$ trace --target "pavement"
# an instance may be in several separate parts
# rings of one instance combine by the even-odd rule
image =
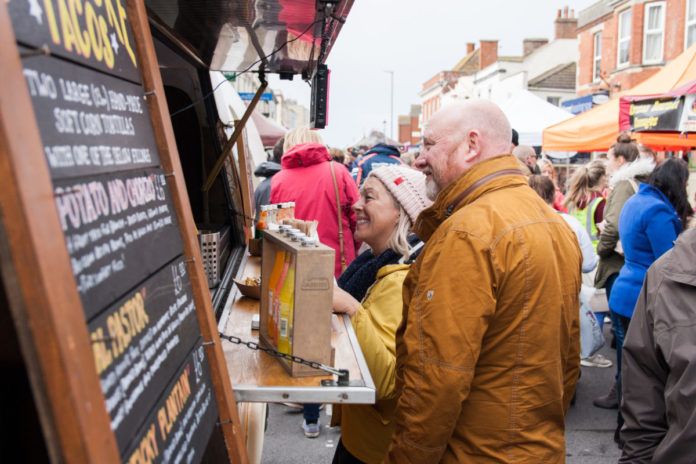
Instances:
[[[616,464],[621,452],[613,440],[617,411],[601,409],[592,405],[592,401],[595,397],[603,395],[610,389],[616,371],[615,365],[608,368],[596,368],[582,367],[582,373],[577,387],[575,405],[570,408],[566,420],[566,464]],[[269,404],[268,428],[265,434],[261,464],[326,464],[331,463],[340,435],[340,427],[328,427],[330,418],[325,407],[320,413],[321,433],[318,438],[310,439],[305,438],[301,429],[302,419],[301,411],[279,404]],[[610,324],[605,324],[604,331],[607,343],[599,352],[615,363],[615,350],[609,347],[610,333]]]

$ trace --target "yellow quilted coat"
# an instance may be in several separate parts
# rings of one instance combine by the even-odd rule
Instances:
[[[375,283],[371,286],[355,316],[351,319],[354,329],[377,391],[377,400],[375,405],[334,405],[334,416],[331,424],[340,424],[343,444],[352,455],[368,464],[381,462],[389,446],[393,432],[393,417],[396,404],[395,388],[395,333],[402,317],[402,285],[409,268],[407,264],[394,264],[381,267],[377,273]]]
[[[404,282],[404,314],[397,333],[396,391],[399,395],[395,419],[395,433],[385,462],[400,463],[558,463],[565,462],[564,419],[578,378],[580,355],[578,298],[581,282],[581,254],[575,236],[560,215],[547,206],[528,185],[514,156],[504,155],[477,164],[442,191],[433,205],[420,214],[414,230],[426,243]]]

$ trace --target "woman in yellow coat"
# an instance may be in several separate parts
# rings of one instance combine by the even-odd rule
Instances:
[[[333,310],[350,315],[356,334],[377,390],[377,402],[373,405],[343,405],[334,407],[333,423],[341,425],[342,436],[333,460],[334,464],[363,462],[368,463],[380,463],[389,447],[393,430],[392,421],[396,404],[394,388],[395,360],[395,333],[402,317],[402,285],[412,261],[417,255],[423,243],[411,232],[411,227],[421,210],[430,205],[425,190],[425,177],[421,172],[402,166],[391,165],[373,170],[361,187],[359,200],[354,206],[357,222],[354,238],[369,245],[369,249],[356,258],[340,277],[334,291]]]

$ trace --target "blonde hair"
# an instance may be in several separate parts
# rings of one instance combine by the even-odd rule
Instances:
[[[564,204],[567,207],[577,207],[578,204],[589,201],[591,197],[591,193],[595,191],[601,180],[606,174],[605,162],[601,160],[595,160],[587,164],[576,169],[569,182],[568,191]]]
[[[410,257],[411,249],[408,239],[411,232],[411,221],[408,215],[401,205],[397,203],[392,194],[392,199],[399,210],[399,220],[397,225],[387,242],[387,247],[395,251],[403,256],[407,259]]]
[[[299,144],[313,142],[323,144],[323,140],[317,131],[310,130],[308,126],[299,126],[286,133],[283,148],[284,153],[288,151],[295,146]]]

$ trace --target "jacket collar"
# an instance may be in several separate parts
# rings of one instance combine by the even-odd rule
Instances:
[[[519,163],[513,155],[501,155],[484,161],[473,166],[439,193],[433,205],[421,212],[414,226],[414,232],[424,241],[428,240],[440,224],[459,209],[471,203],[489,191],[515,186],[527,185],[524,175],[519,168]]]
[[[648,158],[638,158],[632,162],[623,164],[611,177],[609,182],[611,189],[620,181],[638,178],[639,181],[646,179],[656,166],[652,159]]]
[[[693,268],[696,261],[696,229],[689,229],[681,234],[675,243],[675,245],[664,268],[664,275],[671,280],[684,284],[692,286],[696,286],[696,273]]]

